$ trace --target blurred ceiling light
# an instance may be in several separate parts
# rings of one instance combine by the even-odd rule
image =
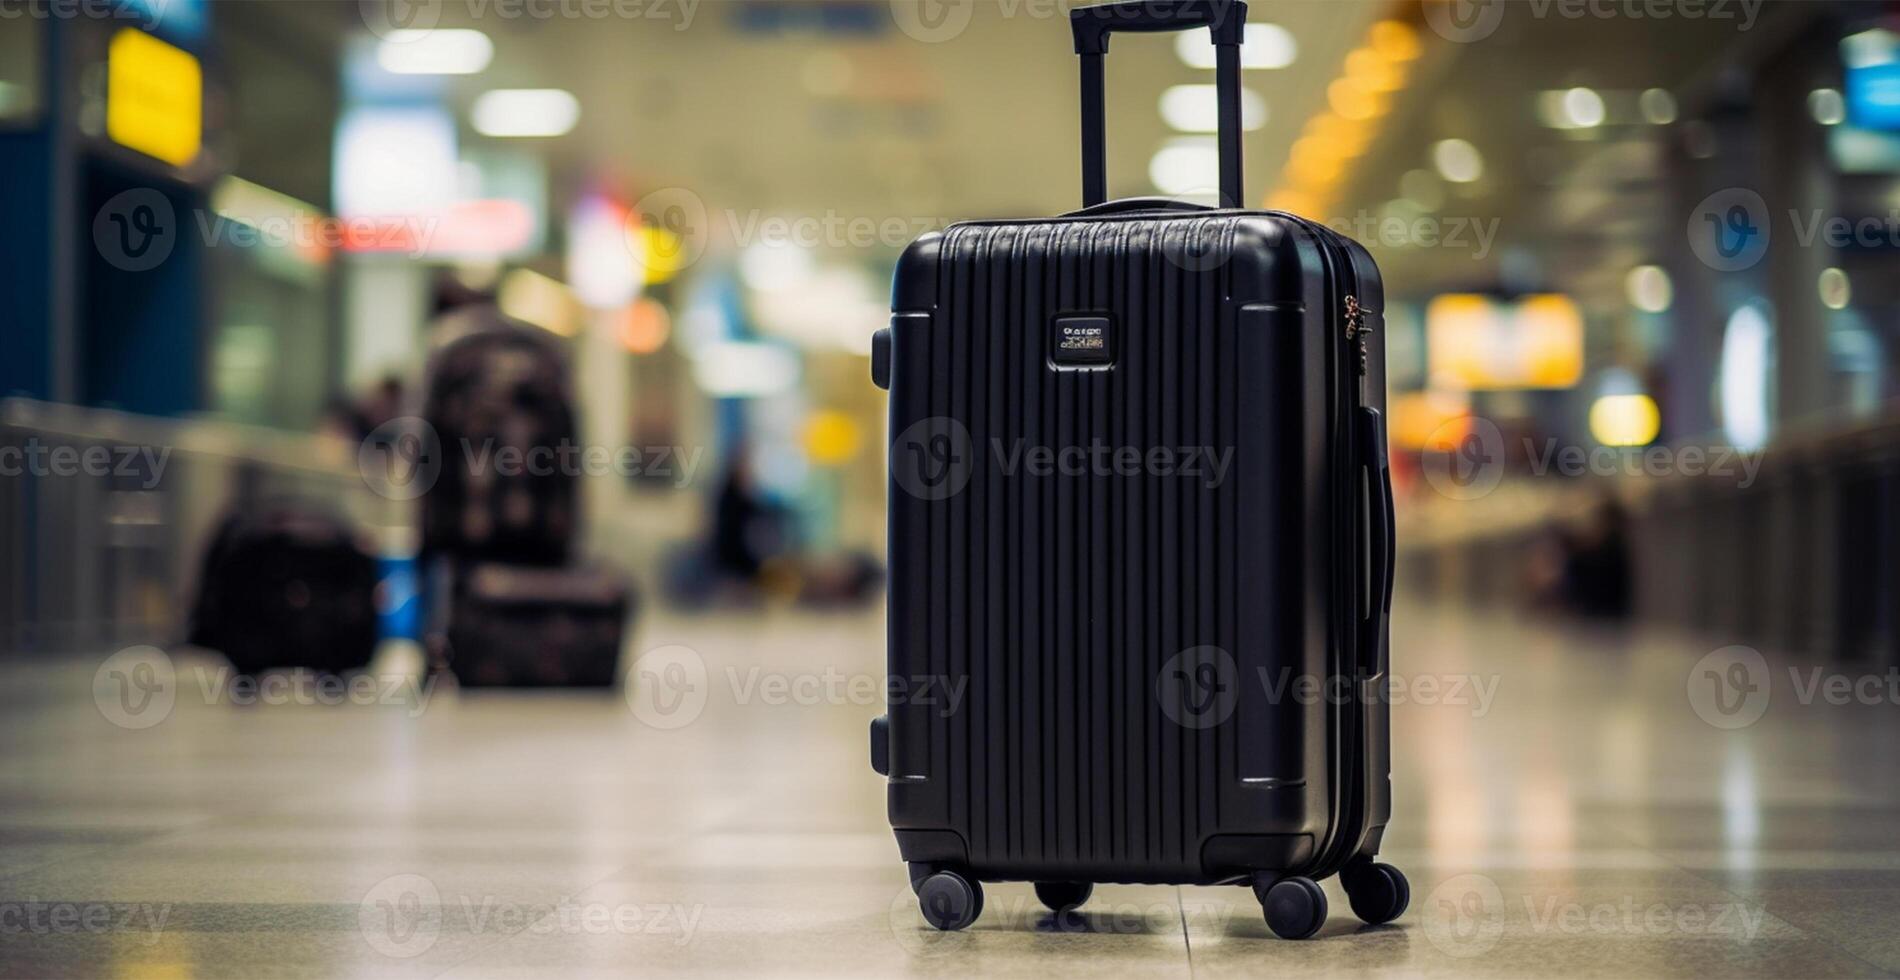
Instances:
[[[1396,20],[1382,20],[1372,25],[1369,32],[1369,40],[1372,48],[1385,58],[1394,62],[1406,62],[1416,59],[1422,51],[1417,31],[1406,23]]]
[[[1443,186],[1437,177],[1430,172],[1422,169],[1415,169],[1405,173],[1400,179],[1399,186],[1402,194],[1421,209],[1428,212],[1436,210],[1443,205],[1445,197]]]
[[[1349,121],[1366,121],[1382,115],[1386,108],[1386,99],[1355,77],[1347,76],[1336,80],[1328,86],[1328,103],[1338,116]]]
[[[1150,180],[1161,193],[1172,195],[1183,195],[1214,192],[1219,166],[1217,146],[1213,139],[1199,137],[1181,137],[1169,141],[1152,158],[1149,168]]]
[[[1639,108],[1645,120],[1653,125],[1667,125],[1674,122],[1678,115],[1678,106],[1675,98],[1667,89],[1651,88],[1643,91],[1638,98]]]
[[[719,398],[746,398],[770,396],[790,390],[798,381],[800,374],[799,360],[791,350],[773,344],[724,340],[706,344],[695,353],[694,380],[709,395]]]
[[[466,75],[479,73],[488,66],[493,56],[493,45],[489,38],[478,30],[466,29],[393,30],[377,46],[377,63],[383,70],[393,74],[420,75]]]
[[[561,136],[572,130],[579,119],[580,105],[575,96],[561,89],[497,89],[478,96],[472,111],[472,121],[476,131],[486,136],[502,138],[541,138]]]
[[[1371,47],[1360,47],[1349,53],[1345,65],[1347,75],[1357,80],[1371,92],[1382,94],[1397,90],[1404,82],[1405,72],[1399,65],[1387,59]]]
[[[1851,285],[1846,272],[1836,266],[1822,270],[1818,280],[1818,292],[1823,305],[1832,310],[1841,310],[1846,308],[1851,300]]]
[[[1255,23],[1246,25],[1241,55],[1242,67],[1248,69],[1276,69],[1288,67],[1297,59],[1298,47],[1293,35],[1284,28],[1274,24]],[[1208,32],[1197,30],[1180,33],[1176,40],[1176,51],[1181,60],[1190,67],[1212,71],[1216,66],[1216,52]]]
[[[1647,445],[1655,440],[1660,431],[1661,420],[1659,408],[1652,398],[1643,393],[1599,396],[1590,407],[1588,416],[1590,430],[1594,438],[1603,445],[1617,447]]]
[[[1604,101],[1598,93],[1588,88],[1578,87],[1540,93],[1538,105],[1540,120],[1550,128],[1573,130],[1594,128],[1602,124],[1607,116]]]
[[[1473,183],[1482,177],[1484,169],[1482,156],[1473,144],[1463,139],[1452,138],[1439,141],[1433,146],[1433,162],[1438,172],[1445,180],[1455,183]]]
[[[569,337],[577,333],[577,318],[572,295],[566,286],[555,279],[526,268],[516,268],[502,278],[497,295],[497,302],[501,312],[508,317],[539,327],[560,336]]]
[[[625,245],[623,234],[627,211],[619,203],[598,195],[589,195],[578,203],[569,218],[566,257],[567,278],[575,295],[588,307],[599,310],[614,310],[630,302],[639,294],[642,283]]]
[[[1831,88],[1819,88],[1810,92],[1807,102],[1809,111],[1815,121],[1825,126],[1837,126],[1846,120],[1846,105],[1843,95],[1839,90]]]
[[[1626,294],[1632,306],[1645,312],[1660,313],[1667,311],[1673,303],[1673,284],[1666,271],[1655,265],[1644,265],[1633,268],[1626,277]]]
[[[1163,92],[1160,102],[1160,113],[1169,126],[1177,131],[1195,133],[1213,133],[1219,130],[1217,86],[1209,84],[1173,85]],[[1250,132],[1264,127],[1269,115],[1265,99],[1254,89],[1242,88],[1241,93],[1242,128]]]

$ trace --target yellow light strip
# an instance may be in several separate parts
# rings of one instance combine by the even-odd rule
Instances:
[[[1280,187],[1266,197],[1267,207],[1318,217],[1332,205],[1358,159],[1370,148],[1386,115],[1423,50],[1417,27],[1394,17],[1371,24],[1362,43],[1345,57],[1340,75],[1327,86],[1327,107],[1309,119],[1291,149]]]

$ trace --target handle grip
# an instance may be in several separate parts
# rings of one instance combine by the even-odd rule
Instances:
[[[1216,51],[1221,204],[1225,207],[1244,207],[1241,153],[1240,46],[1244,37],[1247,4],[1242,0],[1122,0],[1118,2],[1073,9],[1070,15],[1075,48],[1081,60],[1083,198],[1085,209],[1106,201],[1106,123],[1104,61],[1110,36],[1117,32],[1154,32],[1209,28]]]
[[[1121,0],[1116,2],[1077,8],[1070,12],[1077,55],[1106,54],[1110,34],[1118,32],[1166,32],[1208,27],[1213,33],[1215,44],[1241,44],[1247,5],[1241,0],[1174,0],[1170,2],[1151,0]]]
[[[1367,569],[1361,596],[1361,622],[1377,625],[1390,610],[1396,560],[1396,545],[1394,503],[1383,416],[1377,409],[1368,406],[1359,409],[1360,456],[1366,477],[1367,553],[1373,564]],[[1378,671],[1378,637],[1376,631],[1369,636],[1362,660],[1363,668],[1372,674]]]

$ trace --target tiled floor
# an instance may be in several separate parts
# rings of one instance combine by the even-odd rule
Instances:
[[[1835,706],[1782,665],[1743,667],[1764,683],[1751,699],[1691,700],[1692,685],[1729,676],[1731,657],[1698,664],[1710,647],[1684,639],[1404,609],[1397,629],[1401,675],[1440,686],[1397,708],[1398,804],[1385,855],[1413,880],[1412,910],[1393,927],[1360,927],[1330,882],[1334,919],[1312,943],[1272,940],[1248,891],[1104,886],[1080,922],[1051,921],[1024,886],[991,885],[983,919],[966,934],[936,934],[918,920],[884,817],[882,787],[865,762],[865,730],[882,660],[878,617],[732,616],[644,623],[638,649],[680,644],[643,662],[645,670],[707,670],[706,697],[674,703],[606,696],[462,696],[434,689],[425,701],[360,690],[349,704],[231,704],[210,661],[140,656],[0,668],[0,975],[320,976],[861,975],[1637,975],[1856,976],[1900,972],[1900,710],[1887,693]],[[1766,715],[1745,728],[1717,728],[1745,719],[1766,693]]]

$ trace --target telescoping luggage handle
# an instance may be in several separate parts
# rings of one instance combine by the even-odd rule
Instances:
[[[1095,207],[1106,202],[1106,126],[1104,60],[1111,34],[1117,32],[1157,32],[1209,28],[1216,50],[1220,184],[1223,207],[1243,206],[1241,157],[1240,58],[1247,8],[1244,0],[1121,0],[1115,2],[1073,9],[1070,14],[1076,52],[1081,60],[1082,140],[1084,208]]]

